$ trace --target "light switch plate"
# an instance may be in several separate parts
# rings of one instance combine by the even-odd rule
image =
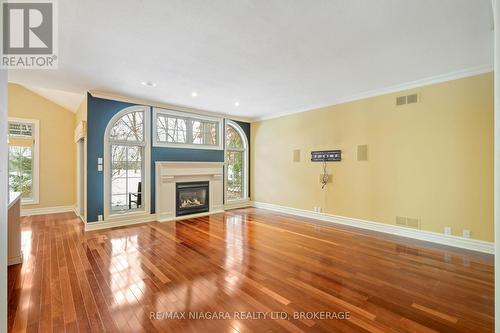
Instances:
[[[104,158],[100,157],[98,159],[98,164],[102,164],[101,165],[103,164],[103,159]]]

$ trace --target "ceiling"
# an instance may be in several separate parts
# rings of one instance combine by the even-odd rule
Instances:
[[[493,39],[491,0],[295,0],[193,0],[65,0],[59,2],[59,68],[55,70],[16,70],[8,72],[10,80],[45,92],[45,96],[74,110],[79,105],[72,94],[82,97],[87,90],[97,90],[164,103],[176,104],[251,119],[262,119],[328,105],[397,87],[402,84],[472,74],[493,69]],[[156,88],[142,85],[145,81],[155,82]],[[192,92],[197,92],[197,97],[193,99]]]

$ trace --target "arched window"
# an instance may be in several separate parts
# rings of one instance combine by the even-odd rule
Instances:
[[[104,176],[105,182],[104,201],[105,205],[104,212],[106,217],[114,214],[139,211],[145,212],[149,207],[148,183],[149,177],[149,161],[148,108],[140,106],[126,108],[113,117],[108,124],[105,134],[105,161]]]
[[[248,142],[245,134],[239,125],[233,121],[227,120],[226,122],[225,135],[225,160],[226,168],[225,177],[226,193],[225,197],[227,202],[241,201],[248,199]]]

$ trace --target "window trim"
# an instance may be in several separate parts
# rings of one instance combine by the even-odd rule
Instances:
[[[151,171],[151,153],[150,144],[151,140],[150,133],[150,107],[141,105],[137,106],[131,106],[123,109],[114,115],[108,122],[104,135],[103,177],[104,179],[104,209],[103,213],[105,222],[125,216],[150,214],[150,193],[151,187],[150,183],[151,179],[150,175]],[[140,146],[143,148],[143,168],[144,180],[142,186],[143,207],[128,211],[112,212],[111,207],[111,145],[117,145]],[[116,140],[110,140],[110,134],[113,127],[118,120],[127,114],[134,112],[143,112],[143,142]]]
[[[152,136],[152,146],[155,147],[181,148],[211,150],[223,150],[223,144],[225,136],[225,130],[223,127],[223,118],[207,116],[198,114],[153,107]],[[174,143],[158,141],[157,134],[157,121],[158,115],[162,115],[199,121],[205,121],[217,123],[217,145],[209,145],[186,143]],[[188,140],[188,134],[193,132],[187,126],[186,131],[186,137]]]
[[[36,119],[17,118],[13,117],[9,117],[7,122],[24,123],[31,124],[33,127],[33,135],[32,137],[34,142],[33,147],[33,158],[32,195],[32,199],[25,199],[21,198],[21,205],[34,205],[39,204],[39,185],[40,181],[39,172],[39,155],[40,121]],[[27,139],[27,137],[23,136],[12,135],[12,137],[8,132],[8,138]],[[7,145],[10,146],[10,143]]]
[[[240,203],[249,201],[249,146],[248,139],[245,133],[239,124],[231,120],[227,119],[225,122],[224,131],[224,194],[224,198],[225,204],[229,204]],[[227,166],[226,153],[229,151],[236,151],[243,152],[243,163],[244,167],[243,174],[243,198],[229,200],[227,194],[227,173],[228,175]],[[243,148],[230,148],[226,147],[227,126],[231,126],[235,130],[236,130],[242,140]]]

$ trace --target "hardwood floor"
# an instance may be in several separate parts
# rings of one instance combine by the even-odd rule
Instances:
[[[22,227],[24,264],[9,268],[9,331],[70,332],[285,332],[494,332],[493,260],[492,256],[334,225],[257,209],[242,209],[206,217],[174,222],[145,224],[85,233],[81,222],[72,214],[57,214],[23,218]],[[300,313],[319,316],[349,315],[348,319],[293,318]],[[206,317],[211,314],[218,319],[174,319],[167,316],[188,316],[189,312]],[[285,313],[289,318],[285,320],[268,319]]]

